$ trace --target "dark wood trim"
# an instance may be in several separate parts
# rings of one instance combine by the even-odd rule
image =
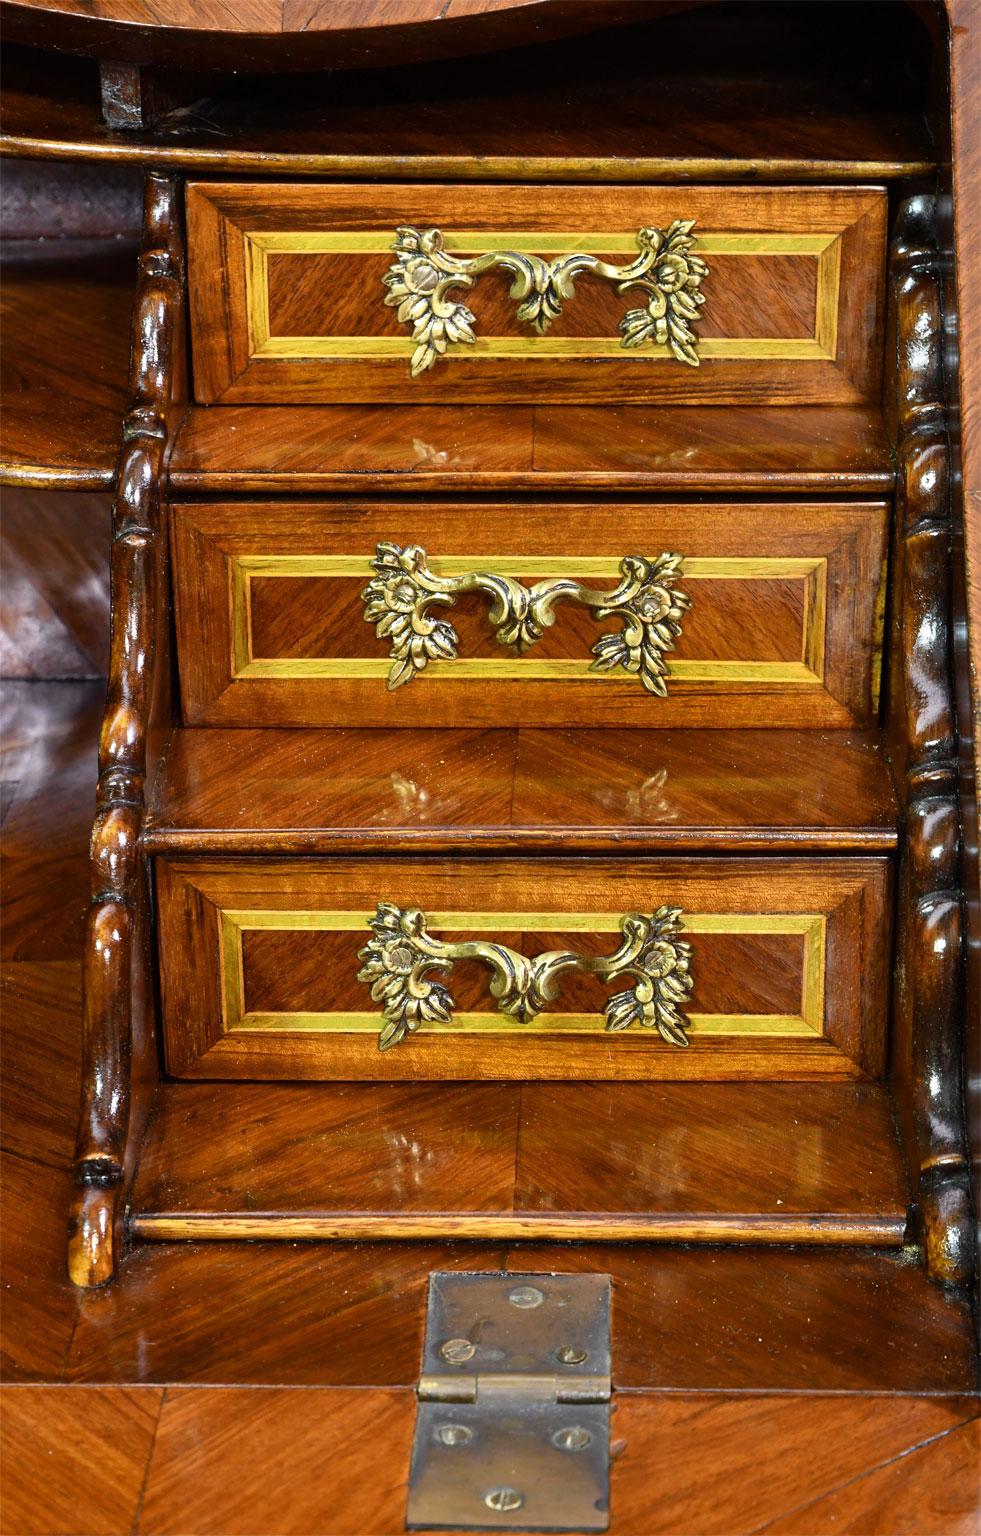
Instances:
[[[942,359],[943,319],[935,199],[925,195],[909,198],[900,209],[892,249],[892,300],[895,315],[897,456],[896,652],[892,691],[893,721],[901,738],[906,767],[898,786],[907,821],[900,887],[895,1002],[894,1071],[922,1222],[928,1272],[934,1279],[952,1284],[964,1284],[973,1272],[974,1246],[964,1132],[960,1026],[962,927],[957,745],[951,680],[949,463]]]
[[[133,315],[130,408],[124,422],[110,562],[112,629],[109,685],[100,742],[96,816],[91,841],[91,894],[83,948],[83,1060],[81,1101],[69,1227],[68,1264],[72,1281],[86,1287],[111,1280],[119,1255],[122,1209],[142,1132],[144,1085],[156,1075],[148,959],[150,940],[146,873],[139,841],[144,814],[148,751],[156,718],[169,716],[166,644],[166,541],[161,535],[162,486],[183,388],[183,253],[176,179],[152,173],[146,183],[144,239]]]

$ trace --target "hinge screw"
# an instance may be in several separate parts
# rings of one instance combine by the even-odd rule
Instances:
[[[577,1452],[586,1448],[592,1441],[592,1435],[579,1425],[558,1430],[552,1437],[552,1443],[558,1448],[572,1452]]]
[[[521,1508],[525,1502],[523,1494],[516,1489],[509,1487],[500,1487],[492,1490],[485,1495],[484,1500],[485,1505],[496,1512],[509,1512]]]
[[[439,1353],[442,1359],[450,1364],[464,1364],[473,1358],[476,1352],[476,1346],[466,1339],[456,1338],[445,1341],[440,1347]]]
[[[588,1351],[572,1346],[566,1346],[559,1349],[556,1353],[556,1357],[561,1364],[568,1365],[580,1365],[586,1362],[588,1358]]]
[[[467,1425],[448,1423],[438,1427],[435,1433],[435,1438],[442,1444],[449,1447],[466,1444],[474,1440],[473,1432]]]
[[[536,1308],[544,1302],[544,1293],[539,1289],[530,1285],[518,1287],[511,1291],[508,1297],[510,1304],[517,1308],[526,1309]]]

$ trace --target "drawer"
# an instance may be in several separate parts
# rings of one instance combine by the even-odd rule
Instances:
[[[200,402],[537,402],[839,403],[879,399],[887,199],[883,188],[426,186],[285,185],[200,183],[188,187],[188,252],[195,395]]]
[[[310,1079],[486,1078],[797,1079],[875,1075],[881,1072],[888,960],[890,864],[885,858],[800,858],[794,859],[522,860],[157,860],[163,1024],[168,1071],[179,1076]]]
[[[182,504],[173,509],[177,629],[184,714],[188,724],[266,725],[421,725],[848,726],[876,720],[887,512],[884,502],[820,504],[378,504],[340,503]]]

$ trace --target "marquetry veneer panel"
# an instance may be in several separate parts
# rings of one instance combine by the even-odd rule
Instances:
[[[853,402],[876,397],[879,381],[886,200],[883,188],[812,188],[262,185],[191,183],[187,196],[195,392],[198,401],[532,401]],[[447,253],[470,259],[490,251],[515,251],[549,260],[581,251],[621,268],[636,262],[640,227],[669,228],[674,220],[695,220],[695,254],[709,264],[696,329],[699,368],[688,367],[660,344],[623,348],[618,326],[629,309],[644,305],[649,295],[635,284],[619,295],[613,282],[583,272],[544,336],[517,319],[512,273],[499,267],[450,292],[450,302],[465,302],[476,318],[474,343],[453,342],[426,372],[411,378],[412,321],[400,322],[383,286],[397,227],[441,228]]]
[[[846,726],[876,720],[887,507],[883,502],[748,505],[552,504],[346,504],[181,504],[172,510],[183,713],[188,724],[387,725]],[[611,594],[623,580],[620,562],[628,555],[682,554],[676,585],[691,600],[668,664],[667,697],[656,697],[624,669],[592,671],[592,647],[602,633],[624,630],[623,614],[605,617],[571,599],[557,603],[554,623],[522,657],[510,654],[496,639],[487,592],[468,592],[429,610],[431,617],[450,620],[458,634],[457,658],[433,660],[409,682],[389,692],[392,642],[365,621],[364,591],[377,544],[423,545],[430,569],[441,578],[488,571],[517,579],[524,585],[566,577]]]
[[[597,861],[473,862],[157,861],[165,1050],[173,1075],[257,1078],[796,1078],[877,1075],[883,1066],[883,1010],[888,960],[889,864],[885,859],[634,860],[626,867]],[[620,915],[630,910],[650,913],[662,904],[681,907],[693,952],[688,1049],[665,1044],[654,1031],[604,1032],[602,1008],[612,987],[577,972],[563,977],[557,1001],[524,1026],[495,1011],[485,963],[458,959],[448,982],[455,1004],[451,1023],[425,1027],[384,1054],[377,1049],[382,1013],[358,978],[358,952],[371,936],[366,923],[380,901],[424,909],[433,936],[496,941],[529,956],[563,948],[600,956],[618,948]]]

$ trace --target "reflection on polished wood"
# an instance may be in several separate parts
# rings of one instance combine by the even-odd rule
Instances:
[[[172,734],[151,799],[144,838],[147,850],[219,853],[336,853],[350,851],[528,850],[550,846],[595,853],[629,845],[638,851],[888,851],[896,846],[896,806],[888,768],[874,733],[664,731],[508,730],[431,732],[426,730],[177,730]],[[243,760],[249,763],[248,781],[239,773]]]
[[[169,478],[175,492],[377,492],[537,490],[560,491],[636,490],[645,493],[882,493],[890,490],[895,475],[879,411],[859,406],[811,407],[806,411],[784,407],[596,406],[422,406],[405,403],[397,412],[381,406],[259,406],[190,407],[176,440]]]

